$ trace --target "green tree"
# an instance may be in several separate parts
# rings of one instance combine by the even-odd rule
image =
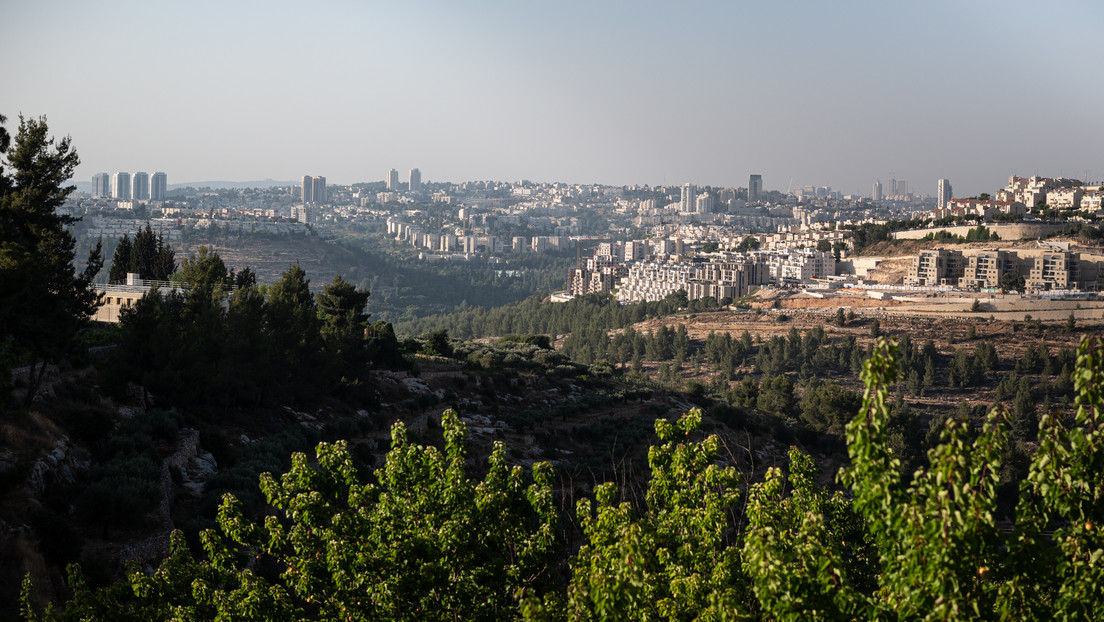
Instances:
[[[200,562],[191,557],[179,532],[173,535],[171,553],[153,574],[131,566],[127,583],[96,591],[88,589],[77,573],[71,573],[70,586],[77,597],[62,610],[47,610],[45,620],[333,620],[517,620],[522,594],[549,592],[550,568],[558,544],[550,465],[535,463],[529,476],[519,467],[508,467],[502,443],[494,445],[483,480],[473,481],[467,473],[466,429],[453,411],[443,414],[444,451],[411,443],[401,422],[392,427],[392,446],[384,466],[363,483],[345,441],[318,445],[313,459],[302,453],[293,454],[291,470],[279,477],[264,473],[261,483],[271,514],[256,522],[246,517],[240,500],[227,494],[218,512],[218,529],[201,533],[206,555]],[[29,585],[24,583],[24,619],[38,619],[28,603]]]
[[[615,484],[603,484],[595,489],[596,505],[585,499],[578,504],[577,515],[587,540],[572,562],[572,576],[568,591],[568,617],[572,619],[643,620],[721,619],[734,617],[749,609],[746,583],[740,571],[739,551],[731,540],[730,512],[740,503],[740,477],[734,468],[717,465],[720,441],[713,435],[698,443],[689,440],[701,422],[701,412],[694,409],[675,422],[657,419],[655,429],[662,444],[651,448],[648,459],[652,475],[646,496],[647,507],[639,515],[628,502],[618,502]]]
[[[758,602],[771,619],[786,620],[860,619],[864,594],[871,592],[875,584],[876,552],[866,532],[864,523],[841,492],[833,494],[816,484],[817,470],[811,458],[792,447],[789,452],[789,475],[785,479],[778,468],[769,468],[764,482],[752,485],[749,490],[747,516],[749,525],[742,549],[745,572],[750,576]],[[784,495],[787,482],[789,486],[789,496]]]
[[[133,245],[128,233],[124,233],[123,237],[119,239],[113,254],[109,275],[109,283],[123,283],[126,279],[126,275],[129,270]]]
[[[315,400],[326,390],[325,370],[322,361],[322,350],[321,323],[305,271],[297,264],[292,264],[268,290],[265,325],[271,353],[272,368],[269,373],[276,385],[274,389],[277,396],[297,400]]]
[[[365,310],[370,293],[359,289],[337,274],[331,283],[326,285],[316,298],[318,313],[321,320],[321,336],[327,352],[339,362],[341,374],[357,378],[363,371],[363,367],[366,363],[366,332],[368,324],[368,314]]]
[[[1038,417],[1036,411],[1036,405],[1028,378],[1020,378],[1013,401],[1013,407],[1011,416],[1012,432],[1019,441],[1034,441],[1038,428]]]
[[[1002,291],[1023,291],[1025,288],[1025,279],[1020,275],[1014,272],[1006,272],[1001,278],[999,284]]]
[[[175,251],[164,242],[163,234],[159,233],[155,235],[148,221],[144,229],[139,229],[132,241],[127,233],[119,240],[113,255],[108,282],[117,283],[125,282],[127,273],[136,273],[143,279],[165,281],[176,271]]]
[[[764,377],[761,383],[756,404],[758,409],[784,416],[792,414],[795,404],[792,381],[783,374],[771,377]]]
[[[429,334],[425,338],[426,343],[423,351],[426,355],[447,357],[452,355],[453,351],[449,338],[447,330],[442,329]]]
[[[498,442],[490,457],[488,475],[479,483],[467,478],[466,429],[453,411],[442,416],[445,452],[411,443],[401,423],[392,428],[392,449],[372,484],[361,484],[344,442],[317,448],[318,469],[303,454],[295,454],[291,470],[279,479],[264,475],[261,485],[269,504],[291,522],[267,520],[261,525],[245,519],[235,498],[226,498],[218,515],[225,537],[213,550],[256,550],[281,568],[280,583],[304,612],[315,611],[320,619],[390,620],[491,620],[512,617],[520,590],[542,586],[556,543],[550,467],[544,462],[534,465],[529,485],[521,468],[506,466],[504,447]]]
[[[256,285],[257,281],[257,275],[248,265],[235,273],[231,270],[232,279],[235,289],[240,289]]]
[[[842,435],[846,424],[854,415],[861,403],[861,396],[854,392],[843,389],[836,381],[831,380],[818,387],[806,390],[801,403],[801,419],[816,429],[836,435]]]
[[[206,246],[200,246],[197,253],[184,259],[177,277],[181,281],[191,289],[203,291],[213,295],[224,291],[229,274],[226,266],[217,252],[211,250]]]
[[[0,351],[15,351],[18,361],[29,365],[29,381],[24,403],[29,404],[45,376],[47,364],[61,359],[74,351],[76,335],[101,302],[92,282],[102,266],[99,243],[90,253],[85,268],[78,274],[74,272],[75,240],[68,226],[76,220],[58,212],[74,187],[66,185],[80,161],[68,137],[56,141],[49,135],[45,116],[36,119],[20,117],[20,125],[13,142],[5,131],[0,137],[0,235]],[[0,367],[0,378],[9,378],[7,370]],[[0,114],[0,126],[7,120]],[[0,358],[0,366],[7,362]]]

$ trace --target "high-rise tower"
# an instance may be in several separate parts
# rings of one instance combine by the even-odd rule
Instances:
[[[386,188],[389,191],[397,191],[399,184],[399,172],[395,169],[391,169],[389,172],[387,177]]]
[[[92,183],[93,186],[92,193],[93,198],[110,197],[112,193],[111,182],[111,176],[106,173],[98,173],[93,176]]]
[[[167,175],[163,172],[156,172],[151,176],[150,187],[150,201],[165,201],[167,197]]]
[[[118,172],[112,176],[112,197],[121,200],[131,200],[131,175],[127,172]]]
[[[150,196],[149,177],[148,173],[140,171],[134,174],[132,179],[133,185],[133,189],[132,198],[136,200],[149,200]]]
[[[316,176],[312,178],[312,201],[317,204],[321,204],[326,202],[328,198],[326,184],[326,178],[323,176]]]
[[[874,181],[872,189],[872,200],[877,202],[883,200],[883,190],[882,185],[880,181]]]
[[[301,201],[303,204],[313,202],[313,178],[309,175],[304,175],[302,179],[301,192]]]
[[[410,170],[409,179],[409,191],[416,192],[421,190],[421,174],[419,168],[414,168]]]
[[[762,189],[762,176],[758,174],[752,174],[749,179],[748,192],[748,202],[751,202],[759,200]]]
[[[946,179],[940,179],[938,182],[938,186],[936,198],[936,205],[937,209],[942,209],[946,207],[949,202],[953,197],[951,183]]]
[[[683,213],[691,213],[695,211],[696,190],[692,184],[687,183],[682,186],[681,192],[680,209],[679,211]]]

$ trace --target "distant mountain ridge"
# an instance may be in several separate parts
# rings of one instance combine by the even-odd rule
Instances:
[[[203,181],[168,184],[168,190],[190,187],[196,188],[227,189],[265,188],[291,186],[296,185],[296,181],[281,181],[269,179],[257,181]],[[77,192],[92,193],[92,182],[87,181],[74,182]]]

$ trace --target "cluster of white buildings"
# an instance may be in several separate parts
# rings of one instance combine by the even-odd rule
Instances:
[[[1011,176],[1006,187],[996,192],[992,199],[964,198],[952,199],[950,181],[940,179],[936,210],[924,214],[924,218],[940,219],[959,216],[977,216],[988,219],[999,214],[1025,214],[1034,209],[1044,207],[1057,210],[1099,212],[1104,204],[1104,186],[1087,186],[1080,180],[1066,178],[1028,177]]]
[[[617,287],[617,299],[623,302],[659,301],[671,294],[681,290],[686,292],[689,299],[712,297],[718,300],[725,298],[738,298],[748,294],[752,286],[768,283],[766,265],[749,258],[730,261],[711,261],[703,263],[682,263],[655,261],[640,262],[628,268],[627,273]]]
[[[162,234],[166,240],[180,240],[183,228],[179,220],[170,218],[155,218],[147,221],[134,219],[94,217],[86,217],[87,228],[86,235],[93,239],[101,238],[106,241],[119,239],[125,235],[133,237],[149,223],[153,231]]]
[[[1024,288],[1031,291],[1076,290],[1098,290],[1102,274],[1100,262],[1068,250],[1068,245],[1046,245],[1035,250],[1019,249],[1014,251],[994,249],[963,251],[945,248],[921,251],[914,261],[904,282],[906,286],[953,287],[972,289],[991,289],[1002,288],[1008,275],[1024,278]]]
[[[151,176],[145,172],[136,172],[133,176],[128,172],[118,172],[111,175],[107,173],[99,173],[92,176],[92,198],[111,198],[123,201],[135,200],[140,201],[165,201],[167,194],[167,175],[163,172],[156,172]]]
[[[465,254],[510,252],[519,253],[529,252],[542,253],[575,249],[575,241],[567,236],[517,236],[507,239],[487,234],[479,235],[465,234],[463,228],[451,233],[426,232],[423,228],[393,217],[387,219],[387,231],[396,241],[408,243],[415,247],[424,249],[433,253],[461,253]]]
[[[690,299],[713,297],[718,299],[743,297],[758,286],[769,284],[794,284],[835,276],[836,262],[832,254],[810,248],[755,251],[744,253],[722,252],[685,257],[681,238],[647,241],[601,243],[592,257],[588,258],[585,265],[572,269],[570,277],[570,291],[574,296],[603,291],[616,291],[618,299],[624,302],[656,301],[683,289]]]

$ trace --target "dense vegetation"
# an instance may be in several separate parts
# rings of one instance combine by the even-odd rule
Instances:
[[[233,495],[223,499],[218,529],[204,533],[206,555],[194,559],[178,536],[171,554],[153,575],[133,568],[126,582],[96,591],[83,586],[78,569],[70,572],[76,599],[42,614],[43,619],[263,619],[267,620],[586,619],[1093,619],[1104,602],[1104,542],[1099,535],[1104,509],[1104,346],[1083,340],[1074,374],[1078,414],[1068,422],[1044,415],[1038,428],[1039,446],[1022,484],[1011,529],[1001,529],[996,520],[1001,467],[1009,432],[1007,416],[994,410],[979,429],[967,419],[949,419],[925,466],[904,479],[890,443],[890,387],[901,375],[895,345],[882,340],[864,366],[865,393],[858,414],[845,429],[850,463],[838,477],[850,494],[834,493],[817,484],[812,460],[793,449],[788,474],[773,470],[743,493],[739,473],[719,461],[717,437],[695,440],[700,412],[655,424],[660,443],[649,454],[651,480],[643,504],[619,498],[616,484],[602,484],[576,508],[587,542],[571,556],[567,581],[556,580],[557,544],[549,465],[536,464],[530,475],[505,465],[501,444],[492,453],[486,474],[479,482],[468,475],[464,449],[465,427],[449,412],[443,418],[445,450],[411,444],[401,423],[395,426],[386,465],[364,483],[343,443],[318,445],[313,460],[299,453],[284,477],[262,476],[261,487],[274,513],[261,522],[247,519]],[[27,606],[26,619],[39,619]]]
[[[523,301],[494,308],[474,307],[456,312],[396,323],[395,328],[398,333],[415,334],[444,330],[454,337],[466,339],[513,334],[586,334],[598,338],[600,333],[630,326],[642,320],[666,316],[679,311],[697,312],[719,309],[722,305],[715,298],[707,298],[690,301],[684,291],[678,291],[660,301],[621,305],[610,293],[597,293],[577,297],[565,303],[544,302],[541,296],[531,297]]]
[[[363,237],[338,240],[341,246],[352,253],[358,272],[370,275],[359,281],[358,286],[375,294],[371,304],[371,312],[381,319],[396,322],[473,307],[493,308],[515,302],[531,296],[562,288],[567,278],[568,271],[575,261],[574,254],[528,254],[510,258],[497,264],[483,260],[461,261],[443,261],[415,260],[401,252],[383,252],[378,246],[388,242],[371,237],[368,243]]]
[[[175,251],[165,243],[161,233],[155,235],[148,220],[145,228],[138,231],[132,241],[127,233],[117,243],[114,250],[108,279],[110,283],[125,283],[127,274],[132,273],[138,274],[141,279],[167,281],[176,269]]]
[[[332,393],[363,396],[369,370],[403,365],[395,335],[387,322],[370,323],[364,310],[369,296],[338,276],[315,297],[302,268],[293,265],[270,287],[244,283],[240,274],[231,275],[217,254],[201,246],[199,254],[186,259],[175,276],[183,287],[162,293],[156,287],[121,315],[121,340],[108,376],[116,393],[124,390],[126,382],[136,382],[151,392],[160,403],[189,409],[315,403]]]
[[[74,187],[62,185],[69,180],[80,161],[68,137],[57,141],[49,136],[46,120],[20,117],[19,129],[13,141],[4,127],[5,117],[0,115],[0,207],[0,400],[5,400],[11,389],[9,368],[18,365],[29,366],[27,404],[45,375],[48,364],[57,362],[77,350],[75,337],[100,302],[91,283],[103,265],[100,245],[90,250],[85,269],[74,275],[75,240],[68,226],[75,220],[57,213]]]

